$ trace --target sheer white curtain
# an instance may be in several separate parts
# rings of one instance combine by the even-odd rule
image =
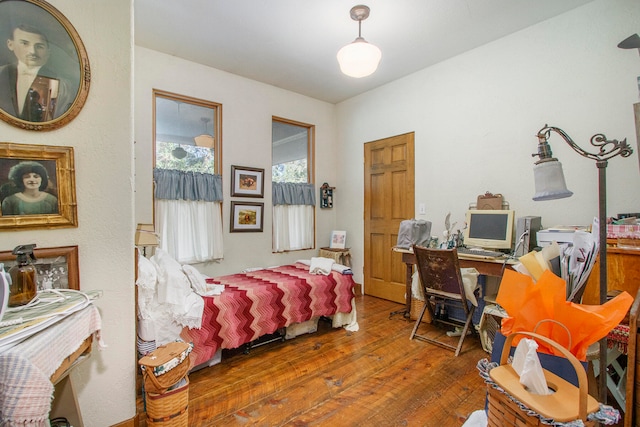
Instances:
[[[274,252],[280,252],[313,248],[314,244],[314,207],[309,205],[275,205],[273,208],[273,248]]]
[[[221,202],[188,201],[180,200],[161,200],[156,200],[155,213],[156,217],[156,230],[160,237],[160,248],[168,252],[180,263],[189,263],[204,262],[223,258],[223,240],[221,206]]]
[[[198,173],[173,170],[154,169],[155,191],[155,227],[160,239],[159,247],[167,252],[180,263],[189,263],[204,262],[223,258],[223,239],[221,205],[222,207],[222,188],[220,175]]]

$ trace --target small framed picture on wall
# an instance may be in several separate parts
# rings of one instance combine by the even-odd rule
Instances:
[[[231,201],[231,211],[230,232],[262,232],[263,230],[264,203],[242,202]]]
[[[264,197],[264,169],[245,167],[232,165],[232,187],[231,196],[238,197],[253,197],[260,198]]]

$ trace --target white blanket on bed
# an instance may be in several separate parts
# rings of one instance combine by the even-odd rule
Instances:
[[[351,274],[351,268],[334,262],[333,262],[331,266],[331,270],[336,271],[342,274]],[[307,266],[311,266],[311,260],[302,259],[295,262],[300,263],[307,265]]]
[[[329,275],[331,271],[334,261],[331,259],[320,257],[312,257],[311,260],[309,272],[311,274],[319,275],[320,274],[325,275]]]

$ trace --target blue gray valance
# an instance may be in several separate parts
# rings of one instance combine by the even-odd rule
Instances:
[[[159,169],[154,169],[155,195],[156,199],[203,201],[214,202],[223,200],[222,176],[217,174],[209,174],[194,172],[186,172],[175,170]]]
[[[313,184],[305,183],[277,183],[273,182],[272,187],[273,205],[310,205],[315,206],[315,190]]]

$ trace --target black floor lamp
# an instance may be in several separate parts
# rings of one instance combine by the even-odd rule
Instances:
[[[537,201],[558,199],[572,196],[572,192],[567,190],[561,164],[557,159],[552,157],[552,153],[548,142],[551,132],[559,134],[572,149],[584,157],[595,160],[598,171],[599,215],[599,248],[600,265],[599,290],[600,304],[605,304],[607,295],[607,246],[606,239],[607,235],[606,196],[606,169],[608,160],[619,155],[623,157],[629,157],[633,151],[626,141],[608,140],[604,134],[597,134],[591,137],[591,145],[598,149],[598,153],[591,153],[584,150],[580,147],[562,130],[556,127],[545,125],[538,133],[538,153],[531,155],[540,157],[534,167],[534,175],[536,190],[533,200]],[[606,403],[607,392],[606,379],[606,354],[607,344],[606,337],[599,341],[599,399],[601,403]]]

